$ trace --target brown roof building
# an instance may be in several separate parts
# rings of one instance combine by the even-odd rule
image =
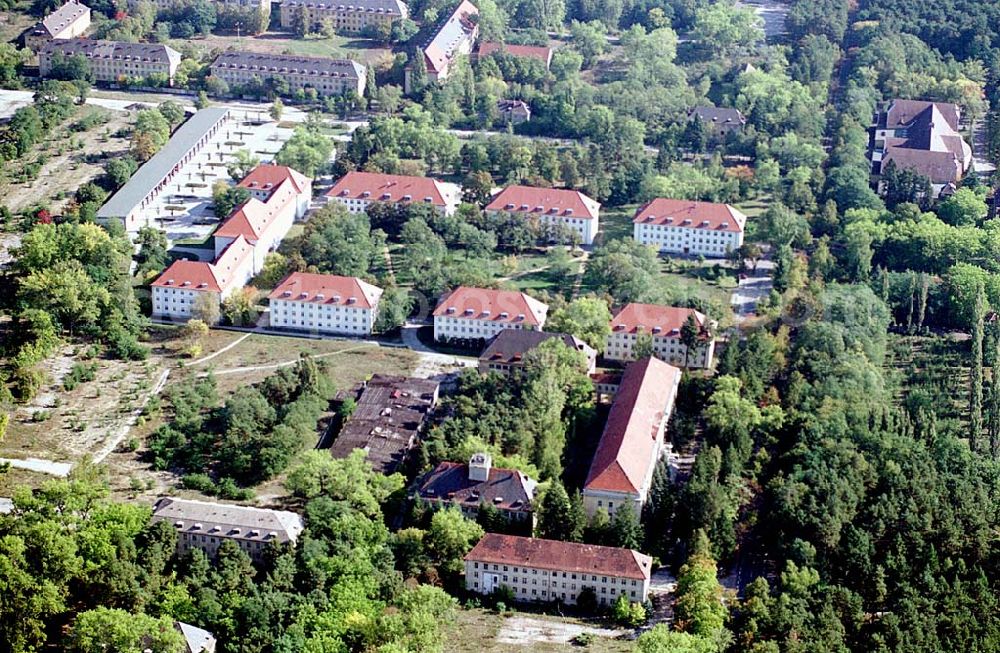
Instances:
[[[655,198],[638,209],[633,219],[633,237],[638,242],[656,247],[660,252],[688,255],[701,255],[709,257],[721,257],[743,245],[746,215],[728,204],[662,198]]]
[[[487,595],[504,586],[512,590],[517,600],[575,604],[580,593],[585,589],[593,589],[601,605],[610,605],[622,594],[633,602],[643,602],[647,599],[652,561],[650,557],[635,550],[498,534],[488,532],[465,557],[466,590]]]
[[[433,313],[434,337],[436,341],[463,342],[484,342],[506,329],[519,330],[542,330],[547,316],[548,306],[522,292],[470,287],[462,286],[441,297]]]
[[[431,505],[440,507],[457,506],[468,518],[475,519],[481,505],[493,506],[510,522],[523,523],[529,533],[534,523],[533,503],[535,494],[536,482],[518,470],[492,467],[492,460],[490,454],[478,453],[471,457],[469,464],[443,462],[418,481],[416,496]]]
[[[701,106],[693,109],[690,115],[691,120],[698,118],[714,133],[721,136],[742,131],[747,122],[745,117],[738,109],[730,108]]]
[[[467,0],[462,0],[455,9],[440,25],[430,40],[422,49],[427,71],[427,78],[432,81],[443,81],[449,76],[453,65],[460,57],[471,53],[479,32],[478,22],[479,14],[478,8]],[[410,92],[412,88],[412,66],[405,69],[404,84],[406,92]]]
[[[59,56],[66,57],[81,55],[86,59],[90,73],[95,81],[117,82],[122,79],[141,80],[147,79],[152,75],[160,75],[172,86],[174,75],[181,60],[181,54],[164,44],[136,43],[73,38],[48,41],[39,52],[39,72],[42,77],[50,76],[54,62]]]
[[[331,448],[331,455],[336,458],[344,458],[356,449],[362,449],[375,470],[385,474],[397,472],[406,460],[409,453],[417,444],[429,417],[438,400],[439,384],[432,380],[375,374],[358,389],[355,409],[345,422]]]
[[[449,215],[453,213],[459,204],[461,192],[457,185],[430,178],[405,175],[397,175],[357,171],[351,171],[339,179],[326,194],[330,201],[335,201],[343,205],[352,213],[364,213],[375,202],[399,204],[430,204],[442,214]]]
[[[538,331],[514,330],[504,330],[492,338],[479,358],[479,371],[485,374],[491,371],[507,374],[516,369],[523,367],[525,355],[546,341],[554,338],[559,339],[569,348],[582,352],[586,357],[589,373],[593,373],[596,368],[596,351],[585,343],[572,335]]]
[[[909,170],[925,177],[930,181],[933,193],[937,196],[944,188],[959,181],[972,164],[972,150],[959,133],[960,108],[955,104],[913,100],[897,100],[892,101],[886,111],[881,115],[875,129],[875,142],[872,156],[873,172],[878,175],[882,175],[890,164],[899,169]]]
[[[601,509],[611,514],[622,507],[634,510],[638,514],[647,497],[654,470],[659,459],[669,448],[664,436],[666,424],[671,414],[681,378],[681,370],[654,358],[646,358],[629,364],[621,380],[606,424],[593,459],[582,493],[585,509],[592,515]]]
[[[510,185],[497,194],[485,208],[488,213],[506,212],[537,220],[543,224],[560,224],[578,233],[582,244],[588,245],[593,243],[599,228],[600,203],[579,191],[567,189],[544,188],[519,185]]]
[[[614,316],[610,324],[611,329],[605,350],[605,359],[625,361],[635,360],[634,348],[639,339],[647,336],[651,338],[654,356],[673,365],[700,368],[711,368],[714,358],[714,338],[711,333],[715,323],[709,320],[707,316],[694,309],[637,303],[630,303],[621,308]],[[681,340],[681,330],[692,315],[700,331],[699,344],[695,351],[688,351],[686,346]]]

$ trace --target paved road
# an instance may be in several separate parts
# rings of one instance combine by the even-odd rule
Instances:
[[[988,176],[996,171],[996,165],[988,157],[988,132],[985,120],[981,119],[972,125],[973,141],[973,170],[981,176]]]
[[[14,459],[0,458],[0,463],[8,463],[12,467],[55,476],[64,478],[68,475],[72,468],[72,464],[68,463],[62,463],[35,458],[19,459]]]
[[[753,316],[758,302],[769,296],[773,286],[774,263],[769,260],[763,259],[758,262],[756,272],[739,281],[738,287],[734,291],[731,299],[737,322],[741,322]]]

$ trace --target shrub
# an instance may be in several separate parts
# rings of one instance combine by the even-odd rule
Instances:
[[[205,494],[212,495],[216,495],[216,485],[212,479],[206,474],[200,473],[195,474],[187,474],[181,478],[181,485],[186,489],[196,490]]]
[[[588,632],[582,632],[573,637],[571,641],[573,645],[583,647],[587,647],[595,641],[595,637],[592,633]]]

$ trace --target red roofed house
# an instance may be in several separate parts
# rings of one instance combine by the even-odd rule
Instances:
[[[639,208],[634,217],[634,238],[637,242],[657,247],[661,252],[722,257],[728,252],[738,249],[743,243],[746,218],[744,214],[727,204],[660,198],[656,198]]]
[[[611,333],[608,337],[605,357],[612,360],[628,361],[634,359],[633,348],[640,335],[648,334],[652,337],[653,352],[658,358],[674,365],[684,365],[695,368],[708,368],[712,365],[714,354],[714,339],[708,331],[713,326],[705,315],[693,309],[634,303],[630,303],[617,312],[611,322]],[[702,330],[702,345],[688,355],[685,362],[686,347],[681,341],[681,328],[692,314]]]
[[[349,335],[371,335],[383,290],[354,277],[294,272],[284,279],[269,296],[270,327]]]
[[[237,185],[250,191],[251,198],[235,210],[213,233],[217,258],[240,234],[254,246],[254,273],[261,271],[267,253],[277,248],[291,227],[295,219],[303,216],[308,209],[312,194],[311,180],[290,167],[275,165],[259,165]]]
[[[664,440],[665,426],[671,415],[681,376],[680,369],[652,357],[630,363],[622,377],[581,494],[585,508],[590,516],[602,509],[610,515],[624,507],[634,510],[638,517],[646,500],[657,462],[670,447]]]
[[[542,188],[514,185],[506,188],[496,195],[485,209],[489,213],[506,212],[536,218],[543,224],[562,224],[579,234],[581,243],[587,245],[592,243],[598,231],[600,204],[596,201],[579,191],[563,189]]]
[[[470,55],[479,33],[478,21],[479,11],[477,7],[467,0],[462,0],[449,17],[443,22],[429,42],[422,50],[426,66],[428,79],[432,81],[443,81],[449,76],[452,66],[460,56]],[[408,66],[404,72],[404,88],[408,94],[412,89],[412,67]]]
[[[350,213],[364,213],[373,202],[396,203],[422,203],[431,204],[443,215],[452,215],[460,202],[461,190],[457,185],[436,180],[432,178],[353,171],[341,178],[327,193],[327,197],[347,207]]]
[[[442,297],[433,313],[434,323],[434,337],[436,341],[467,342],[485,341],[505,329],[542,330],[547,314],[548,306],[522,292],[466,287],[459,287]]]
[[[487,533],[465,557],[465,580],[466,590],[487,595],[501,587],[509,587],[518,601],[557,601],[570,605],[576,604],[580,593],[588,588],[594,591],[601,605],[612,605],[619,595],[625,595],[632,602],[644,602],[648,595],[652,558],[635,550],[491,533]]]
[[[550,67],[553,51],[551,47],[525,45],[507,44],[496,42],[485,42],[480,45],[478,53],[479,60],[496,53],[507,54],[516,57],[535,59],[541,62],[545,65],[547,71]]]
[[[241,235],[236,237],[214,262],[180,260],[173,263],[151,284],[152,294],[152,312],[154,316],[188,319],[193,318],[193,309],[199,297],[208,296],[218,305],[235,290],[244,286],[253,276],[254,247]]]

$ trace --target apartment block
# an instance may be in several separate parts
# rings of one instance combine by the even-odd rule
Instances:
[[[699,255],[718,258],[726,256],[729,252],[737,250],[743,244],[746,215],[727,204],[660,198],[656,198],[638,209],[633,219],[634,238],[637,242],[656,247],[660,252],[685,255]]]
[[[326,194],[330,201],[334,201],[343,205],[352,213],[364,213],[375,202],[398,204],[427,204],[433,206],[442,215],[452,215],[458,206],[461,198],[461,190],[457,185],[425,177],[353,171],[340,178]]]
[[[371,27],[391,23],[409,16],[408,6],[399,0],[352,0],[347,3],[337,1],[299,0],[283,0],[280,10],[280,26],[286,30],[294,30],[304,26],[306,32],[319,32],[329,23],[337,32],[350,33],[360,33]]]
[[[711,334],[712,324],[705,315],[693,309],[646,304],[632,303],[620,309],[613,317],[611,323],[611,333],[608,337],[604,356],[609,360],[628,361],[636,359],[633,352],[636,342],[647,335],[651,338],[654,356],[673,365],[701,368],[711,368],[714,358],[714,338]],[[687,348],[681,341],[681,330],[690,316],[694,316],[695,321],[700,328],[700,344],[695,351],[688,353]]]
[[[275,329],[289,329],[331,334],[360,336],[372,334],[377,316],[379,301],[383,290],[356,277],[295,272],[282,281],[269,296],[270,312],[270,326]]]
[[[25,45],[33,51],[38,51],[48,42],[59,39],[71,39],[82,36],[90,26],[91,20],[91,10],[85,5],[75,0],[70,0],[41,20],[25,37]]]
[[[441,341],[472,344],[486,341],[506,329],[541,331],[547,315],[548,306],[522,292],[468,287],[459,287],[441,298],[433,313],[434,340]]]
[[[581,244],[591,245],[599,229],[599,219],[600,205],[597,201],[578,191],[565,189],[541,188],[517,185],[512,185],[499,192],[484,210],[489,213],[506,212],[537,220],[541,224],[555,224],[562,225],[578,234]]]
[[[84,56],[95,81],[108,82],[117,82],[123,79],[145,79],[154,74],[163,75],[172,86],[175,72],[181,61],[181,54],[169,47],[161,44],[135,43],[82,39],[60,39],[47,42],[39,52],[39,72],[41,77],[47,77],[51,73],[53,59],[58,54],[67,58],[78,54]]]
[[[320,96],[342,95],[350,91],[363,96],[367,79],[365,66],[351,60],[333,58],[237,51],[221,53],[211,65],[211,75],[225,81],[235,93],[242,87],[272,79],[285,81],[290,91],[312,89]]]

